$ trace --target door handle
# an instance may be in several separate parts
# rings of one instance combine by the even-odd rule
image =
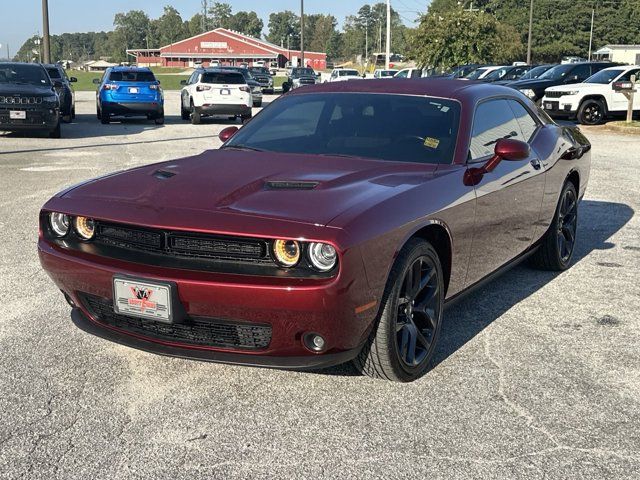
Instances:
[[[530,163],[533,167],[536,170],[540,170],[542,166],[541,161],[538,159],[534,159],[530,161]]]

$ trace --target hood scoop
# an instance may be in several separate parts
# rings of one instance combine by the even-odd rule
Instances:
[[[311,190],[315,188],[320,184],[316,181],[294,181],[296,180],[289,181],[283,180],[285,181],[266,181],[264,186],[268,189],[275,190]]]
[[[161,180],[165,180],[170,178],[176,175],[174,172],[170,172],[165,170],[156,170],[153,174],[154,177]]]

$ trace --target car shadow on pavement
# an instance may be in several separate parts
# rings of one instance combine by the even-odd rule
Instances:
[[[526,262],[491,281],[479,289],[472,292],[450,307],[446,308],[439,342],[431,362],[433,369],[461,348],[512,307],[536,292],[554,279],[559,273],[539,270],[529,267]],[[573,261],[574,264],[583,260],[594,250],[608,250],[616,245],[608,240],[627,224],[634,214],[634,210],[626,204],[587,200],[580,203],[577,243]],[[315,372],[320,374],[353,376],[359,374],[351,363]],[[637,244],[630,247],[640,248],[640,239]]]

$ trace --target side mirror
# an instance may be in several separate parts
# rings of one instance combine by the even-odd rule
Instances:
[[[525,159],[530,155],[530,146],[525,142],[518,140],[505,138],[501,138],[496,143],[494,151],[494,155],[482,168],[485,174],[486,173],[493,171],[502,160],[511,161],[517,161]]]
[[[92,80],[93,84],[99,85],[101,83],[100,79],[94,79]]]
[[[219,134],[219,139],[224,143],[234,136],[239,129],[235,126],[231,126],[222,130]]]
[[[69,82],[71,83],[75,83],[79,80],[75,77],[70,77]]]
[[[484,174],[488,173],[494,170],[501,161],[516,161],[523,160],[529,157],[530,153],[530,146],[525,142],[513,139],[501,138],[495,143],[494,154],[483,166],[479,167],[470,168],[465,172],[464,179],[465,185],[472,186],[477,185],[481,180]]]
[[[180,83],[180,85],[184,86],[187,85],[187,80],[181,80]]]
[[[160,85],[161,83],[161,81],[160,80],[156,80],[157,84]]]

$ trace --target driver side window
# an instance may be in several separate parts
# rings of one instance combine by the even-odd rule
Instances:
[[[476,161],[487,157],[493,155],[496,142],[502,138],[508,138],[523,141],[528,141],[524,137],[514,113],[507,100],[503,99],[496,99],[483,102],[478,105],[475,112],[469,156],[471,161]]]

